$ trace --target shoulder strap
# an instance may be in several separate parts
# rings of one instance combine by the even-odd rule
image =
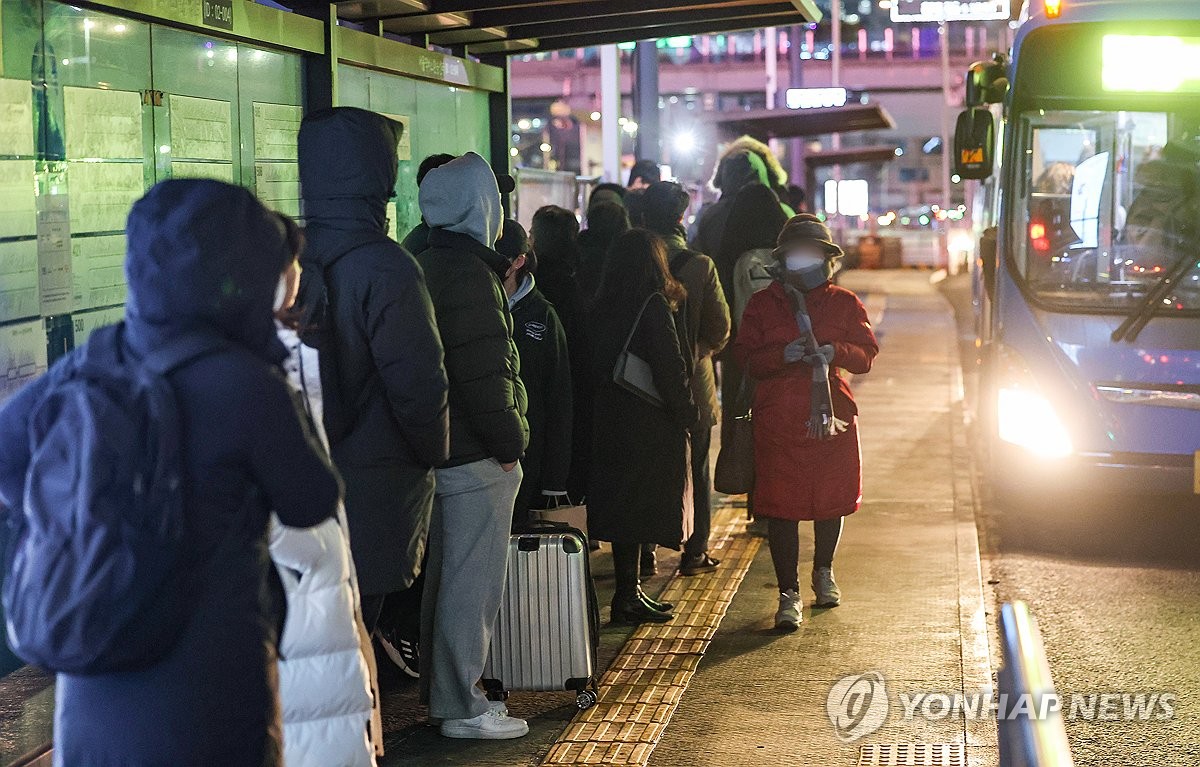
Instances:
[[[201,357],[225,348],[228,344],[222,339],[212,334],[188,334],[172,340],[169,345],[150,352],[140,362],[149,370],[159,375],[165,375]]]
[[[134,357],[132,361],[158,375],[164,375],[200,357],[227,347],[229,343],[214,333],[186,333],[174,338],[166,346],[153,350],[143,358]],[[102,327],[94,331],[89,338],[83,352],[83,356],[75,365],[82,364],[93,370],[105,370],[130,359],[128,350],[123,345],[125,323],[121,322],[114,325]]]
[[[630,345],[639,326],[645,311],[651,300],[658,296],[663,295],[657,291],[647,296],[637,315],[622,349],[623,352],[628,351]]]

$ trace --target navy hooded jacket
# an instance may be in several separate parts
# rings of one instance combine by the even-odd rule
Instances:
[[[59,675],[55,716],[55,763],[75,766],[221,765],[255,767],[278,764],[279,742],[274,675],[277,613],[267,587],[271,571],[265,536],[271,509],[286,525],[312,527],[335,513],[339,492],[337,478],[303,425],[279,366],[283,350],[275,336],[272,308],[278,278],[289,256],[278,221],[247,190],[212,180],[179,180],[160,183],[134,205],[127,224],[129,297],[121,353],[132,360],[192,332],[216,333],[228,340],[228,348],[197,359],[169,374],[180,406],[187,501],[184,567],[195,573],[195,592],[183,636],[160,663],[141,671],[83,676]],[[0,413],[0,505],[19,509],[29,451],[26,428],[30,411],[54,376],[54,370],[16,395]]]
[[[334,461],[344,480],[351,545],[361,591],[368,595],[384,594],[411,586],[422,562],[433,501],[433,468],[444,464],[449,454],[448,386],[443,353],[424,276],[411,255],[386,235],[386,206],[397,180],[397,143],[403,126],[381,115],[357,108],[341,107],[311,113],[303,120],[298,142],[299,164],[307,222],[299,307],[316,307],[324,290],[332,333],[320,356],[324,419]]]

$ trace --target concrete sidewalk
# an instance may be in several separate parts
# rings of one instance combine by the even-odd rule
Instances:
[[[997,763],[994,721],[967,721],[959,712],[942,718],[906,717],[900,695],[973,693],[991,682],[966,440],[961,415],[961,380],[951,309],[931,284],[928,272],[853,272],[842,283],[875,299],[886,293],[886,307],[879,331],[882,351],[872,372],[853,382],[860,408],[864,477],[863,510],[848,519],[835,564],[844,604],[835,610],[805,610],[804,626],[792,635],[773,630],[777,592],[767,546],[762,546],[649,761],[651,767],[704,767],[708,765],[993,765]],[[841,740],[826,708],[846,714],[841,696],[830,696],[833,684],[849,676],[864,675],[854,691],[876,695],[874,707],[859,697],[869,720],[884,712],[879,695],[885,685],[888,705],[881,727],[852,742]],[[811,526],[803,526],[809,550],[811,554]],[[807,590],[807,567],[802,564],[801,582]]]
[[[385,698],[388,755],[380,765],[622,764],[667,767],[898,765],[917,767],[997,764],[993,720],[967,721],[962,714],[906,718],[901,696],[971,694],[991,684],[968,451],[961,410],[961,378],[952,312],[925,272],[849,272],[841,283],[863,295],[883,347],[872,373],[852,381],[859,402],[865,479],[863,509],[848,520],[835,565],[845,604],[835,610],[806,610],[803,628],[791,635],[773,630],[777,593],[767,545],[745,532],[744,503],[722,497],[714,532],[714,554],[724,561],[716,573],[690,578],[656,578],[652,586],[677,605],[675,622],[632,629],[610,626],[603,608],[601,701],[595,708],[576,713],[567,693],[514,693],[509,704],[515,715],[530,718],[531,736],[508,742],[449,741],[425,725],[412,685],[404,685]],[[878,728],[849,743],[841,738],[827,711],[833,685],[849,676],[864,676],[853,692],[875,692],[875,706],[857,697],[868,715],[886,713]],[[592,559],[603,606],[611,593],[611,559],[603,552]],[[660,551],[660,571],[673,569],[679,556]],[[811,554],[811,526],[802,526],[808,547]],[[807,590],[807,565],[800,580]]]

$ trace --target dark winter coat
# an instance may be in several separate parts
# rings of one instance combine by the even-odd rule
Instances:
[[[303,122],[299,139],[299,159],[307,222],[307,244],[299,306],[316,305],[320,283],[310,280],[313,274],[325,276],[333,344],[320,352],[326,426],[333,460],[346,482],[346,507],[353,555],[362,594],[377,595],[406,588],[415,578],[424,554],[434,489],[432,469],[448,457],[447,382],[443,355],[424,278],[414,259],[386,235],[386,204],[396,181],[398,124],[362,109],[339,108],[311,114]]]
[[[577,239],[580,255],[580,263],[575,275],[580,293],[590,307],[590,303],[598,293],[604,265],[604,260],[612,241],[618,233],[604,233],[586,229],[580,233]]]
[[[520,355],[521,378],[528,397],[527,420],[531,439],[522,464],[524,475],[516,503],[517,514],[521,514],[540,502],[543,491],[565,492],[571,460],[573,407],[571,369],[565,332],[554,308],[541,293],[530,276],[513,297],[512,314],[514,326],[514,340]]]
[[[785,363],[784,348],[801,335],[794,315],[793,303],[782,284],[777,282],[750,297],[733,349],[740,364],[757,383],[753,411],[755,450],[755,515],[797,520],[821,520],[847,515],[857,510],[861,501],[861,464],[856,422],[857,407],[849,386],[838,369],[855,374],[867,374],[879,349],[863,305],[852,292],[828,283],[804,294],[817,342],[835,347],[830,377],[834,416],[851,423],[850,430],[826,441],[807,438],[811,401],[812,369],[804,363]]]
[[[566,338],[572,374],[572,392],[575,408],[569,477],[566,488],[573,500],[580,501],[586,497],[590,483],[590,469],[593,415],[591,411],[594,389],[590,374],[592,363],[592,332],[588,320],[594,295],[589,295],[579,281],[579,275],[572,258],[539,263],[538,288],[554,308],[562,324]]]
[[[699,410],[698,430],[709,429],[718,422],[718,406],[713,357],[724,349],[730,337],[731,322],[729,306],[719,281],[714,263],[707,255],[687,250],[682,227],[664,235],[668,249],[671,272],[687,291],[687,299],[682,309],[683,328],[692,354],[691,386],[694,400]]]
[[[303,425],[279,366],[285,352],[277,339],[271,310],[278,277],[287,257],[275,219],[247,191],[218,182],[191,180],[160,183],[135,205],[129,217],[126,271],[130,290],[121,353],[135,359],[175,342],[183,333],[214,332],[228,339],[228,348],[193,361],[169,375],[181,412],[185,505],[184,567],[198,576],[183,636],[161,661],[142,671],[84,676],[58,675],[55,715],[55,763],[75,767],[147,767],[151,765],[258,767],[280,765],[280,734],[275,676],[278,607],[269,595],[268,579],[275,577],[267,551],[266,530],[272,508],[285,524],[302,528],[318,524],[335,513],[339,492],[337,478]],[[28,456],[27,419],[49,380],[44,376],[13,398],[0,414],[0,505],[16,509],[20,504]]]
[[[721,192],[721,197],[715,202],[703,208],[697,218],[696,231],[691,244],[696,251],[711,255],[719,254],[723,235],[736,193],[747,184],[755,182],[768,184],[768,175],[766,166],[758,156],[746,150],[741,150],[725,155],[720,161],[712,184]],[[724,285],[727,290],[732,286]]]
[[[407,234],[401,243],[403,248],[412,254],[419,254],[429,247],[429,226],[422,220]]]
[[[588,533],[597,539],[625,543],[652,543],[677,549],[692,531],[692,498],[690,480],[689,428],[695,424],[697,415],[687,375],[688,364],[672,310],[664,297],[656,296],[651,299],[631,343],[631,350],[651,365],[654,383],[666,403],[665,409],[651,405],[613,382],[613,370],[643,301],[632,297],[620,307],[599,307],[592,313],[595,344],[592,372],[596,383],[591,487],[588,499]]]
[[[523,458],[529,440],[526,393],[519,375],[520,358],[512,338],[513,325],[501,279],[510,262],[490,247],[499,238],[502,216],[495,176],[484,159],[470,152],[427,173],[420,190],[421,212],[431,228],[428,249],[417,256],[426,276],[446,354],[445,362],[450,384],[450,457],[445,466],[459,466],[489,458],[507,464]]]

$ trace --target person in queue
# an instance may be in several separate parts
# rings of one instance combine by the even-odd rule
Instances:
[[[661,167],[651,159],[640,159],[635,162],[631,168],[628,180],[627,189],[631,191],[643,190],[652,184],[661,180]]]
[[[410,253],[415,255],[424,251],[428,246],[429,226],[423,218],[404,238],[401,242],[402,247]],[[444,153],[437,153],[425,157],[418,166],[415,179],[418,190],[428,172],[433,169],[441,166],[454,159],[455,155]]]
[[[363,597],[362,614],[384,653],[400,670],[414,676],[419,668],[419,602],[415,588],[425,552],[434,496],[434,468],[445,462],[449,453],[448,385],[442,349],[424,276],[412,256],[387,236],[386,208],[398,176],[397,145],[404,126],[374,112],[348,106],[310,113],[302,121],[298,142],[298,159],[306,216],[307,246],[303,254],[299,304],[304,312],[299,320],[305,344],[319,348],[324,422],[333,460],[346,484],[345,504],[355,567]]]
[[[538,209],[532,219],[530,233],[530,249],[538,270],[538,290],[553,307],[565,333],[572,378],[572,398],[576,404],[573,422],[569,477],[565,487],[572,502],[581,503],[585,501],[589,485],[591,442],[591,419],[587,404],[594,393],[587,372],[590,367],[590,332],[587,320],[589,304],[579,285],[577,270],[580,258],[578,244],[579,224],[574,212],[549,204]]]
[[[623,201],[627,191],[625,187],[617,183],[611,182],[604,182],[596,185],[592,190],[588,198],[588,207],[589,211],[594,206],[602,202],[614,202],[623,206]]]
[[[752,183],[742,188],[735,196],[721,243],[719,262],[732,265],[729,293],[734,335],[750,298],[754,293],[769,286],[773,280],[772,273],[776,264],[773,254],[779,234],[789,219],[774,192],[764,184]],[[722,397],[736,396],[740,375],[728,376],[729,368],[725,368],[726,377],[733,380],[722,380]]]
[[[766,184],[768,178],[766,166],[758,156],[748,150],[727,151],[719,160],[710,185],[721,193],[719,199],[702,207],[694,223],[695,230],[690,240],[691,246],[700,252],[709,254],[715,259],[719,259],[721,252],[720,248],[724,231],[727,225],[736,194],[744,187],[753,183]],[[718,272],[723,287],[728,293],[731,289],[732,265],[717,260]]]
[[[270,552],[287,601],[286,619],[279,641],[279,688],[285,764],[289,767],[327,767],[334,764],[350,767],[374,767],[376,755],[382,755],[382,729],[371,639],[360,612],[360,597],[350,549],[344,506],[340,504],[336,516],[315,527],[303,529],[286,526],[274,515],[269,532]],[[293,255],[277,289],[275,310],[279,339],[289,354],[283,365],[290,385],[298,399],[307,426],[327,453],[328,445],[322,421],[322,404],[318,351],[301,343],[297,330],[300,313],[294,310],[301,271],[298,259],[304,248],[304,232],[288,216],[277,214]]]
[[[768,519],[768,538],[780,593],[775,622],[778,629],[795,630],[802,621],[802,603],[799,591],[799,521],[814,521],[815,549],[811,581],[817,608],[836,607],[842,598],[831,569],[844,518],[859,509],[862,495],[861,464],[855,401],[840,369],[859,375],[868,372],[879,349],[862,302],[852,292],[830,283],[842,256],[827,227],[812,214],[801,214],[790,219],[779,235],[775,252],[778,278],[767,288],[752,296],[742,318],[734,348],[738,361],[757,384],[754,401],[755,516]]]
[[[527,394],[527,419],[529,427],[529,445],[522,463],[524,475],[514,508],[513,529],[517,531],[532,521],[534,510],[570,505],[567,486],[572,456],[573,416],[572,375],[567,338],[555,308],[538,289],[536,279],[538,264],[523,227],[514,220],[506,218],[496,250],[511,263],[503,281],[514,326],[514,340],[521,360],[521,378]]]
[[[743,135],[729,144],[726,148],[726,152],[749,151],[761,160],[766,170],[767,175],[765,182],[776,194],[784,206],[789,218],[797,213],[790,205],[789,201],[790,197],[787,190],[788,174],[777,157],[768,144],[748,135]]]
[[[630,229],[629,215],[623,204],[609,199],[601,199],[593,202],[589,207],[587,215],[587,228],[579,233],[577,240],[580,257],[580,263],[577,273],[578,284],[584,300],[589,303],[594,300],[598,291],[606,254],[615,238]]]
[[[581,351],[587,347],[580,337],[585,328],[584,314],[586,310],[577,281],[579,221],[573,212],[555,205],[548,205],[540,208],[534,213],[529,234],[531,252],[535,254],[539,272],[539,289],[556,309],[563,323],[569,344],[577,344]]]
[[[771,284],[776,263],[773,254],[779,234],[789,219],[774,192],[764,184],[754,182],[743,187],[735,196],[724,231],[718,261],[732,266],[728,296],[731,304],[732,338],[736,340],[743,314],[751,296]],[[751,405],[749,397],[751,391],[735,354],[728,350],[722,357],[720,383],[724,417],[721,424],[722,444],[731,444],[735,418],[746,415]],[[760,520],[754,523],[753,532],[763,533]],[[749,499],[748,512],[753,519],[753,493]]]
[[[278,219],[245,189],[211,180],[165,180],[134,204],[128,218],[125,269],[129,290],[126,317],[115,333],[99,337],[116,345],[111,353],[125,364],[146,366],[151,355],[170,354],[199,335],[219,342],[209,352],[193,356],[164,374],[179,411],[184,528],[177,574],[191,584],[182,632],[157,660],[131,670],[81,674],[59,673],[55,690],[54,760],[61,765],[226,765],[230,767],[277,767],[282,764],[276,673],[276,627],[280,620],[279,584],[267,552],[267,528],[272,508],[283,523],[300,529],[319,525],[335,514],[340,492],[338,477],[305,428],[279,366],[287,354],[277,337],[272,311],[281,274],[292,257]],[[11,399],[0,413],[0,505],[15,512],[22,508],[30,456],[30,419],[59,372],[90,351],[95,337]]]
[[[691,535],[692,497],[690,485],[689,432],[699,418],[689,382],[686,333],[676,325],[675,313],[686,298],[686,291],[668,269],[666,247],[660,238],[646,230],[632,230],[616,238],[607,257],[600,291],[592,313],[595,343],[592,372],[596,384],[591,485],[587,511],[590,536],[612,543],[616,588],[610,611],[613,623],[666,622],[672,617],[670,604],[652,600],[640,589],[639,552],[644,543],[676,549]],[[647,363],[661,405],[617,383],[613,372],[625,349]]]
[[[711,527],[711,499],[712,483],[709,458],[713,430],[720,416],[712,357],[724,349],[730,334],[730,312],[713,262],[707,255],[690,250],[686,247],[683,217],[690,203],[690,197],[680,184],[673,182],[659,182],[646,189],[646,219],[648,227],[662,238],[666,246],[670,272],[686,289],[687,299],[677,319],[686,338],[692,393],[699,412],[698,420],[691,428],[692,489],[694,496],[694,529],[685,546],[679,569],[682,575],[691,576],[714,571],[720,562],[709,555]],[[653,571],[653,551],[643,553],[643,576]]]
[[[519,738],[529,732],[526,721],[509,716],[503,704],[490,702],[476,684],[482,675],[505,584],[510,526],[522,476],[521,461],[528,445],[526,399],[508,304],[501,282],[512,265],[493,248],[502,230],[501,198],[497,180],[487,162],[476,153],[468,153],[428,173],[419,191],[421,213],[430,226],[429,248],[417,256],[426,276],[446,354],[445,361],[450,383],[450,458],[437,469],[437,486],[422,607],[422,649],[421,696],[445,737],[483,739]]]

